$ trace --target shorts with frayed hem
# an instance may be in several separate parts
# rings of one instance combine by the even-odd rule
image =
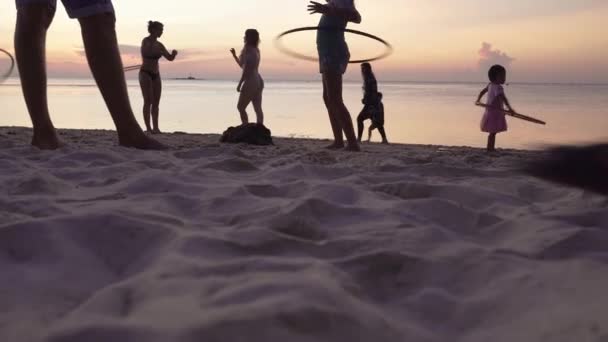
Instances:
[[[102,14],[109,13],[114,14],[114,9],[111,0],[62,0],[63,3],[70,18],[82,18],[98,14]],[[16,0],[17,9],[34,4],[46,4],[53,10],[55,10],[57,5],[57,0]]]

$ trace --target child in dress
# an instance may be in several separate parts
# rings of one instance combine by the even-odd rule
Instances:
[[[495,152],[496,135],[501,132],[505,132],[508,128],[504,110],[505,104],[509,111],[514,112],[514,111],[505,95],[503,85],[506,81],[506,69],[500,65],[494,65],[489,70],[488,75],[491,83],[480,92],[476,104],[481,104],[482,97],[487,94],[487,107],[481,122],[481,128],[482,132],[489,133],[487,147],[488,152]]]

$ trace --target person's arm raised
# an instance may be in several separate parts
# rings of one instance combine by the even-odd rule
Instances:
[[[341,17],[350,22],[356,23],[357,24],[361,23],[362,19],[360,14],[354,7],[348,8],[343,8],[322,4],[315,1],[310,1],[310,3],[308,6],[308,11],[312,14],[324,14],[332,16],[337,16]]]
[[[242,68],[243,66],[242,62],[236,54],[236,50],[233,48],[231,48],[230,51],[236,63]]]

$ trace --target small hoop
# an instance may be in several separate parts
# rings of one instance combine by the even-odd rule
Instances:
[[[282,42],[282,38],[290,34],[305,31],[334,30],[337,29],[314,27],[303,27],[289,30],[282,33],[275,38],[275,45],[280,52],[295,58],[311,61],[316,61],[320,60],[316,57],[309,56],[292,51],[283,46]],[[379,37],[365,32],[349,29],[339,30],[341,31],[366,37],[379,42],[385,46],[386,50],[381,55],[367,59],[353,60],[349,61],[349,63],[354,64],[376,61],[387,57],[392,54],[393,48],[391,44]]]
[[[3,83],[12,73],[15,67],[15,60],[13,56],[7,51],[3,49],[0,49],[0,53],[1,52],[5,54],[10,58],[11,64],[11,65],[6,73],[1,76],[0,77],[0,83]]]

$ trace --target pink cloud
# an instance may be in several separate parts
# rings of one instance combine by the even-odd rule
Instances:
[[[492,43],[483,42],[482,46],[478,52],[479,59],[478,64],[479,68],[483,71],[487,71],[492,65],[499,64],[504,66],[508,68],[512,64],[515,59],[511,57],[506,53],[497,49],[493,49]]]

